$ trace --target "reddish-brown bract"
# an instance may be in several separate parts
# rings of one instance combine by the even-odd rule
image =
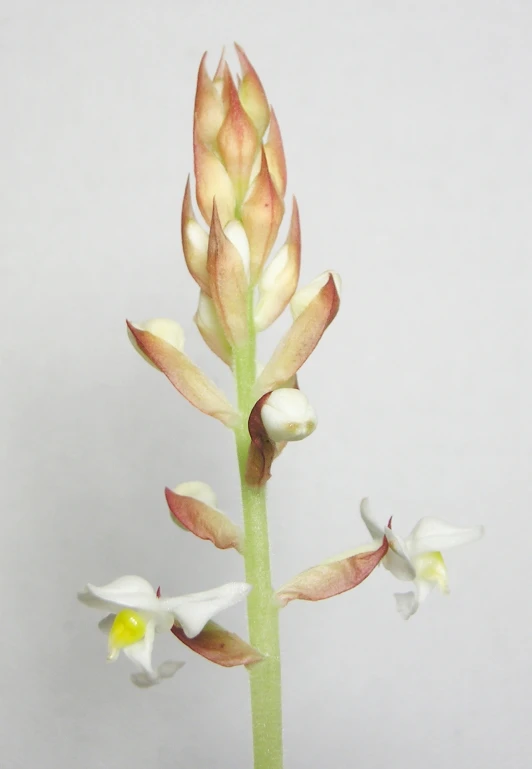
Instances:
[[[211,541],[218,549],[225,549],[234,548],[241,552],[243,543],[243,535],[239,527],[220,511],[195,498],[179,494],[166,487],[165,494],[167,503],[171,514],[177,523],[201,539]]]
[[[173,635],[188,647],[208,660],[224,667],[232,667],[242,665],[249,665],[259,662],[264,658],[262,654],[244,641],[236,634],[226,630],[212,621],[207,624],[202,632],[194,638],[188,638],[180,627],[174,626],[172,630]]]
[[[293,580],[282,587],[276,594],[279,603],[282,607],[293,600],[299,600],[314,601],[323,600],[353,589],[366,579],[381,561],[388,551],[388,540],[384,537],[381,546],[374,551],[354,555],[347,558],[313,567],[296,576]]]

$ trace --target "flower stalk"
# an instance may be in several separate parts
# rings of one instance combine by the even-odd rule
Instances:
[[[236,447],[240,478],[245,537],[244,554],[246,581],[253,585],[247,604],[249,637],[250,645],[258,650],[266,657],[258,664],[249,666],[254,760],[254,769],[283,769],[282,736],[281,670],[279,636],[279,609],[274,599],[271,574],[266,498],[266,486],[250,486],[246,479],[246,473],[250,438],[248,430],[248,416],[254,404],[253,393],[256,377],[256,335],[254,323],[250,322],[248,326],[250,330],[246,343],[235,350],[233,367],[241,421],[235,429]],[[248,300],[249,316],[253,314],[253,297],[250,289]]]

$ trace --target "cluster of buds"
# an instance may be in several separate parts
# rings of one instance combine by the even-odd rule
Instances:
[[[179,392],[200,410],[234,429],[243,417],[248,420],[250,437],[247,482],[259,486],[270,478],[272,462],[288,441],[301,440],[316,429],[316,414],[297,384],[297,373],[308,358],[339,310],[340,280],[335,272],[326,272],[298,291],[301,254],[301,232],[297,202],[293,199],[287,235],[277,253],[272,253],[284,217],[287,171],[279,126],[257,74],[242,50],[237,46],[242,75],[235,81],[223,56],[213,78],[208,75],[204,56],[200,64],[195,101],[193,137],[195,187],[187,180],[182,207],[181,232],[186,266],[200,289],[194,321],[205,343],[226,365],[233,367],[237,353],[253,334],[267,329],[290,305],[293,323],[254,382],[255,407],[243,416],[220,390],[184,353],[184,334],[176,321],[160,319],[140,324],[128,323],[130,338],[144,358],[166,375]],[[193,199],[194,190],[199,215],[195,214]]]
[[[271,477],[272,463],[287,443],[308,437],[316,428],[317,415],[298,385],[297,375],[339,310],[340,278],[334,271],[325,272],[299,291],[301,232],[297,202],[293,198],[286,238],[275,254],[274,249],[284,216],[287,172],[279,125],[258,76],[243,51],[237,46],[242,73],[235,81],[223,56],[213,78],[208,75],[204,56],[200,64],[195,101],[193,137],[195,185],[187,180],[182,207],[181,230],[185,262],[200,291],[194,321],[207,346],[224,364],[236,369],[239,356],[252,339],[254,369],[254,340],[290,306],[292,324],[252,383],[249,404],[236,406],[186,354],[183,329],[175,320],[155,319],[140,323],[127,322],[129,338],[136,350],[196,408],[234,430],[250,432],[245,482],[252,486],[261,486]],[[154,669],[150,660],[154,634],[168,629],[183,643],[209,660],[225,666],[261,664],[262,653],[212,621],[212,616],[244,597],[251,586],[236,582],[199,594],[165,600],[141,577],[124,577],[100,589],[89,584],[79,597],[87,604],[109,611],[110,617],[99,624],[109,633],[109,659],[115,659],[121,649],[139,668],[132,678],[138,685],[148,686],[172,675],[181,664],[170,661]],[[447,590],[445,566],[439,549],[477,539],[481,528],[457,529],[435,519],[423,519],[404,542],[388,526],[378,526],[364,501],[360,511],[373,540],[368,545],[329,560],[296,576],[276,593],[279,608],[296,599],[316,602],[357,587],[381,561],[397,578],[414,582],[415,591],[397,597],[398,607],[405,618],[413,614],[435,584]],[[214,491],[204,482],[186,482],[165,491],[172,520],[181,528],[223,550],[245,551],[245,537],[240,527],[218,508]],[[194,192],[199,215],[194,211]]]

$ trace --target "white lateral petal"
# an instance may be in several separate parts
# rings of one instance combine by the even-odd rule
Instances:
[[[416,579],[414,584],[416,592],[400,593],[393,594],[396,600],[397,609],[404,619],[409,619],[412,615],[416,613],[418,609],[432,591],[436,584],[426,580]]]
[[[209,620],[218,613],[242,600],[251,590],[251,586],[246,583],[233,582],[211,590],[179,597],[160,600],[161,610],[171,612],[175,617],[183,629],[188,638],[192,638],[198,635]]]
[[[383,565],[397,578],[404,581],[411,581],[415,579],[416,575],[416,571],[415,566],[409,557],[405,542],[386,525],[384,532],[389,544],[389,549],[382,561]]]
[[[406,542],[408,551],[411,556],[415,556],[425,552],[441,551],[476,541],[483,536],[484,530],[483,526],[465,527],[458,527],[434,517],[425,517],[418,522],[408,537]]]
[[[120,608],[125,607],[140,611],[159,612],[161,608],[155,592],[151,584],[141,577],[129,575],[120,578],[102,587],[98,587],[89,583],[78,595],[79,600],[89,606],[117,613]]]
[[[407,593],[395,593],[394,596],[396,600],[396,606],[399,613],[405,620],[410,618],[417,610],[419,605],[417,599],[415,592],[412,591]]]
[[[370,505],[368,497],[361,500],[360,509],[361,516],[370,534],[374,539],[381,540],[384,534],[384,529],[377,523]]]

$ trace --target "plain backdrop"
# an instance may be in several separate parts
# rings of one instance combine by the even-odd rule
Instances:
[[[241,519],[232,438],[222,426],[193,410],[127,343],[124,318],[174,317],[184,325],[189,354],[231,393],[229,374],[204,346],[192,321],[198,292],[184,265],[179,238],[180,203],[192,162],[191,127],[196,71],[204,49],[213,72],[223,45],[241,42],[262,78],[280,121],[289,168],[289,193],[298,196],[303,230],[302,283],[331,267],[343,276],[342,310],[299,377],[321,420],[314,436],[288,449],[276,465],[269,495],[274,584],[317,562],[366,540],[357,505],[368,494],[383,519],[393,513],[396,531],[405,534],[422,515],[436,515],[458,524],[486,524],[485,540],[448,554],[451,595],[433,595],[417,616],[405,623],[396,612],[392,593],[403,586],[381,569],[357,590],[321,604],[292,604],[282,612],[286,768],[521,768],[530,767],[531,613],[529,589],[532,491],[531,244],[532,153],[531,148],[532,5],[525,0],[284,2],[150,0],[3,0],[0,4],[1,105],[1,505],[0,766],[4,769],[252,769],[246,671],[217,668],[184,648],[170,635],[157,640],[155,660],[173,657],[188,662],[173,680],[145,691],[131,685],[127,660],[107,666],[105,639],[95,626],[100,616],[77,604],[76,593],[88,580],[100,585],[122,574],[140,573],[168,594],[205,589],[244,574],[238,554],[218,551],[177,529],[169,520],[162,488],[201,478],[216,488],[222,509]],[[222,622],[245,635],[244,606],[226,612]],[[264,360],[290,319],[283,317],[263,339]]]

